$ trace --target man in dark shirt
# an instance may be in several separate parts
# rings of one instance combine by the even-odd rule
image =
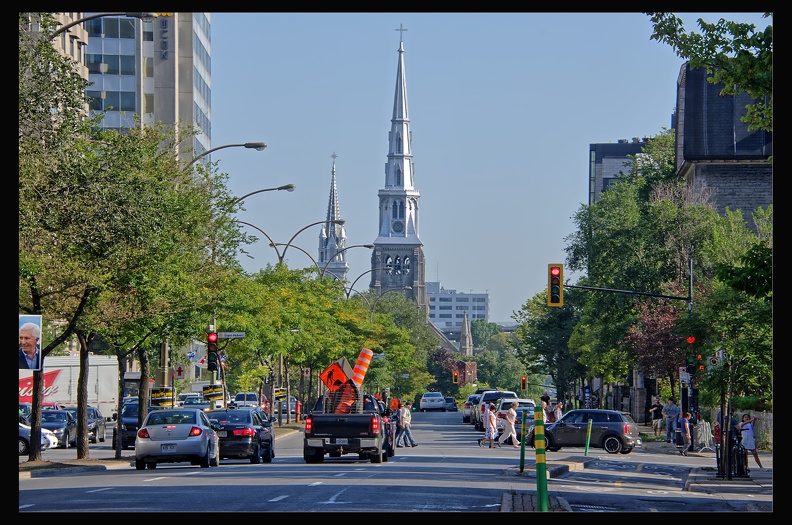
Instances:
[[[652,423],[655,435],[656,438],[661,436],[663,417],[662,412],[663,406],[659,397],[655,401],[655,402],[649,410],[651,414]]]

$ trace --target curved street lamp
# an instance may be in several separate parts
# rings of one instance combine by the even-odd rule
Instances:
[[[270,245],[276,252],[278,259],[278,264],[282,265],[285,257],[286,251],[299,233],[313,226],[329,222],[343,225],[346,220],[340,219],[328,221],[324,220],[314,222],[303,227],[296,232],[287,243],[276,243],[264,230],[253,224],[239,220],[237,222],[253,227],[260,232],[270,241]],[[283,251],[278,250],[278,246],[284,246]],[[318,263],[316,268],[319,268]],[[302,251],[307,254],[303,249]]]
[[[293,248],[297,249],[309,257],[309,258],[317,269],[317,270],[321,272],[321,268],[318,263],[309,252],[308,252],[304,249],[296,245],[292,245]],[[271,246],[286,246],[286,243],[271,243]]]
[[[231,205],[236,204],[253,195],[264,192],[271,191],[279,191],[284,190],[289,192],[293,192],[296,187],[293,183],[281,186],[272,188],[267,188],[254,191],[244,195],[232,201]]]
[[[399,289],[390,289],[377,296],[370,308],[370,322],[373,323],[373,314],[377,304],[382,297],[387,294],[393,292],[402,294],[401,293],[406,290],[412,290],[412,286],[406,286]]]
[[[159,14],[152,12],[108,12],[104,13],[99,13],[83,17],[60,27],[50,35],[50,40],[73,27],[86,21],[102,17],[113,16],[125,16],[137,18],[145,21],[149,21],[158,18]]]
[[[327,269],[332,261],[339,255],[345,251],[352,248],[361,247],[372,249],[376,246],[372,244],[360,244],[358,245],[353,245],[349,246],[337,251],[327,262],[321,270],[320,273],[320,279],[324,278],[326,273]],[[331,273],[334,277],[338,278],[338,277]]]
[[[226,148],[233,147],[242,147],[250,149],[255,149],[256,151],[260,151],[264,150],[267,146],[267,144],[263,142],[248,142],[250,143],[230,144],[224,145],[209,149],[192,159],[192,160],[187,166],[191,166],[199,160],[204,157],[215,151]]]
[[[349,299],[352,290],[359,279],[365,275],[374,271],[381,270],[385,270],[388,268],[384,267],[380,267],[382,268],[373,268],[362,273],[356,278],[348,288],[346,298]]]

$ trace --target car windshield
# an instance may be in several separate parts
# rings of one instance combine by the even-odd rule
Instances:
[[[147,425],[176,424],[195,424],[196,422],[195,411],[183,412],[179,412],[163,411],[161,410],[150,413],[148,420]]]
[[[440,393],[428,392],[430,393],[425,393],[424,396],[426,398],[442,398],[442,396]]]
[[[42,420],[46,422],[62,422],[66,421],[66,413],[46,412],[42,412]]]
[[[200,404],[204,403],[203,399],[196,397],[191,397],[193,398],[188,398],[184,401],[184,405],[189,405]]]
[[[130,418],[138,416],[138,403],[127,403],[122,407],[121,416],[122,417]]]

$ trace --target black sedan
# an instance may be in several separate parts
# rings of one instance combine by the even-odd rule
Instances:
[[[77,421],[68,410],[42,410],[41,417],[41,426],[53,432],[58,440],[58,447],[63,448],[67,448],[71,445],[76,444],[77,430]]]
[[[262,418],[258,410],[252,408],[241,407],[235,408],[219,409],[207,411],[206,414],[212,423],[212,427],[216,432],[219,438],[220,459],[249,459],[251,463],[256,464],[261,462],[270,463],[274,457],[274,437],[271,422]]]
[[[87,430],[89,439],[91,443],[104,442],[106,438],[106,420],[97,407],[89,406],[86,408],[87,412]],[[68,410],[76,420],[78,417],[77,407],[68,407],[64,410]]]

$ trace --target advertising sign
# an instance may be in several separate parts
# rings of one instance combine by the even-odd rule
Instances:
[[[156,387],[151,389],[151,405],[159,407],[173,407],[174,395],[172,387]]]
[[[208,401],[223,401],[223,385],[221,384],[205,385],[202,390],[204,399]]]

